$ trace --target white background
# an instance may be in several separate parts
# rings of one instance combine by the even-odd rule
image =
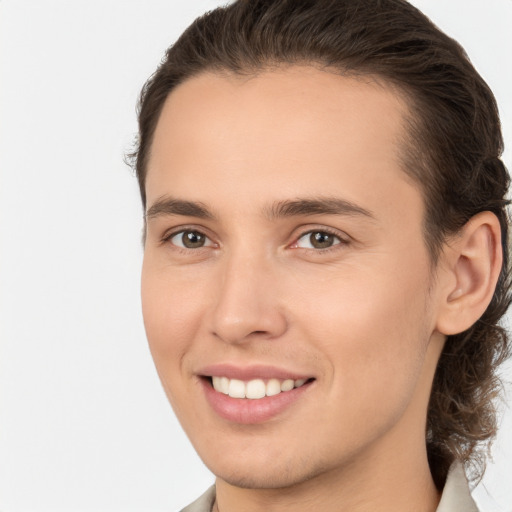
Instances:
[[[192,450],[170,410],[153,369],[142,326],[139,298],[141,212],[136,181],[122,160],[136,130],[134,106],[141,86],[157,65],[165,49],[196,16],[220,2],[203,0],[0,0],[0,339],[0,511],[176,511],[200,494],[214,480]],[[498,97],[507,141],[512,136],[511,0],[415,0],[441,27],[461,42]],[[507,409],[494,453],[496,458],[475,494],[484,511],[512,511],[512,413]],[[505,159],[511,169],[510,147]]]

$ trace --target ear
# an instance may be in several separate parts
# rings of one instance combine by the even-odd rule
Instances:
[[[436,329],[441,333],[447,335],[457,334],[464,331],[470,327],[481,317],[492,299],[502,264],[501,230],[498,218],[491,212],[486,211],[478,214],[470,219],[463,228],[461,232],[448,243],[441,256],[444,260],[439,267],[440,293],[441,291]]]

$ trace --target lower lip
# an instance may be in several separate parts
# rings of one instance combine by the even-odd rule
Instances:
[[[260,399],[246,399],[233,398],[220,392],[214,390],[209,379],[201,378],[201,380],[207,400],[214,411],[222,418],[231,422],[241,424],[251,424],[262,423],[267,421],[278,415],[293,405],[310,387],[313,381],[306,383],[300,387],[272,396],[267,396]]]

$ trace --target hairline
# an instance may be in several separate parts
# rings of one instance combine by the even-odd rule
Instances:
[[[188,74],[171,87],[159,105],[159,109],[154,116],[154,121],[147,146],[147,150],[142,163],[142,171],[144,189],[143,204],[145,210],[147,206],[146,201],[145,185],[151,157],[155,133],[165,104],[170,96],[175,90],[189,81],[200,77],[210,75],[228,78],[237,78],[251,80],[264,73],[283,71],[297,66],[310,67],[328,73],[370,83],[364,78],[369,78],[371,82],[389,90],[403,105],[401,135],[396,142],[396,146],[399,165],[407,180],[411,185],[417,187],[422,197],[423,211],[422,225],[423,239],[428,252],[431,266],[431,272],[435,270],[443,241],[443,237],[435,236],[428,213],[429,197],[428,188],[421,182],[418,174],[413,172],[412,163],[413,158],[418,162],[418,156],[422,157],[423,162],[427,158],[425,150],[418,141],[420,137],[413,140],[412,134],[424,132],[423,119],[418,111],[419,103],[418,94],[405,84],[379,73],[358,68],[350,69],[341,65],[327,64],[319,60],[300,58],[302,59],[276,60],[269,60],[253,65],[249,65],[236,69],[230,68],[224,65],[208,64],[196,72]],[[146,237],[146,223],[144,218],[144,224],[142,240],[144,245]],[[426,165],[433,165],[430,161]],[[421,168],[421,163],[416,165]]]

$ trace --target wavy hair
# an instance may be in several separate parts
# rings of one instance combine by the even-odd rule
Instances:
[[[492,211],[500,220],[504,262],[492,301],[481,318],[468,331],[448,337],[435,374],[428,411],[426,430],[427,453],[434,481],[441,488],[454,458],[473,465],[475,478],[483,472],[484,450],[497,431],[495,399],[500,389],[497,367],[511,354],[506,331],[498,324],[510,302],[507,202],[505,198],[509,183],[509,175],[501,159],[503,143],[496,101],[488,86],[472,65],[461,46],[441,31],[421,12],[404,0],[239,0],[228,6],[218,8],[195,20],[167,52],[160,66],[142,89],[139,105],[139,136],[136,150],[131,156],[137,175],[144,206],[146,168],[154,131],[165,100],[173,88],[193,76],[206,71],[250,74],[284,64],[311,64],[345,76],[365,75],[377,77],[394,86],[407,99],[409,106],[407,138],[403,142],[403,169],[419,186],[425,201],[424,238],[434,265],[447,237],[458,232],[470,218],[482,211]]]

